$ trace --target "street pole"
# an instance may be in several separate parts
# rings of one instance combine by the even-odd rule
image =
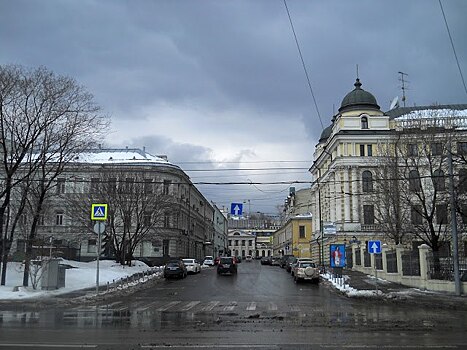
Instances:
[[[97,248],[96,267],[96,294],[100,293],[99,292],[99,266],[101,243],[101,223],[102,222],[98,221],[98,241]]]
[[[457,229],[456,202],[454,189],[453,178],[453,170],[452,151],[451,136],[449,139],[448,165],[449,167],[449,188],[450,192],[451,212],[451,228],[453,256],[454,273],[455,289],[455,294],[459,296],[461,295],[461,289],[459,269],[458,244]]]

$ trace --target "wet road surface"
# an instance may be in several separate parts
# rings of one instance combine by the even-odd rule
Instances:
[[[286,349],[379,349],[383,348],[404,349],[430,348],[435,349],[467,349],[467,317],[465,311],[449,310],[406,304],[385,303],[344,297],[325,284],[295,283],[286,271],[278,267],[260,265],[258,261],[239,263],[238,275],[217,276],[214,267],[182,280],[159,281],[150,288],[136,292],[130,296],[116,297],[98,304],[35,310],[18,306],[4,307],[0,314],[0,349],[62,348],[131,349],[176,349],[199,348],[239,349],[243,348]]]

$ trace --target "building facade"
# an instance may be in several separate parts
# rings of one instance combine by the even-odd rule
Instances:
[[[121,240],[126,239],[123,245],[122,254],[128,251],[128,244],[133,244],[133,257],[144,260],[152,264],[160,264],[172,257],[188,257],[201,258],[207,254],[213,254],[213,240],[225,231],[226,222],[220,220],[217,234],[215,234],[214,220],[219,217],[211,204],[192,183],[189,177],[177,166],[169,162],[165,156],[154,156],[141,149],[103,149],[99,148],[76,156],[56,181],[56,187],[52,190],[41,214],[38,229],[38,237],[49,243],[51,251],[56,255],[63,255],[67,252],[68,257],[83,260],[92,260],[96,258],[97,251],[101,251],[101,256],[113,257],[115,253],[105,238]],[[111,221],[107,222],[107,234],[113,228],[113,236],[103,233],[101,247],[98,247],[97,235],[93,231],[93,223],[89,220],[91,203],[108,203]],[[19,255],[24,250],[25,242],[19,237],[16,250]],[[126,212],[122,203],[128,203]],[[113,212],[118,206],[120,214]]]
[[[238,230],[234,230],[228,233],[228,245],[231,256],[241,256],[243,259],[247,255],[254,256],[256,250],[255,243],[255,236],[250,232],[242,231]]]
[[[369,240],[381,240],[385,243],[392,244],[377,217],[381,214],[382,198],[375,199],[375,180],[380,172],[383,157],[390,153],[397,158],[398,166],[409,170],[411,154],[397,151],[397,143],[408,134],[414,135],[421,130],[443,136],[458,114],[467,116],[467,105],[402,107],[396,107],[385,113],[381,110],[374,96],[361,88],[361,84],[358,78],[354,84],[355,88],[344,97],[337,114],[332,117],[331,123],[322,133],[314,152],[314,160],[310,170],[314,182],[311,188],[311,211],[314,215],[313,226],[313,238],[318,244],[313,246],[311,256],[321,263],[329,265],[329,245],[333,243],[347,243],[358,242],[362,244]],[[434,178],[427,166],[417,174],[417,179]],[[401,213],[413,211],[407,204],[411,196],[406,196],[406,201],[398,206]],[[406,188],[410,188],[410,179],[401,177],[399,183]],[[457,180],[465,164],[460,164],[453,172]],[[433,185],[427,180],[422,180],[428,192],[433,193]],[[463,131],[456,140],[460,144],[467,139]],[[435,124],[441,116],[447,120],[446,125]],[[438,221],[444,231],[448,231],[447,222]],[[427,126],[419,121],[430,119],[434,124]],[[439,167],[443,167],[443,174],[448,174],[445,160]],[[411,128],[408,122],[409,119],[418,121]],[[415,141],[415,151],[423,146]],[[325,232],[326,225],[335,229]],[[434,154],[432,148],[427,159]],[[425,118],[428,112],[431,118]]]
[[[284,226],[275,232],[273,238],[273,256],[292,255],[299,258],[310,258],[313,244],[312,239],[313,234],[312,229],[312,216],[310,212],[306,214],[300,214],[288,219]]]

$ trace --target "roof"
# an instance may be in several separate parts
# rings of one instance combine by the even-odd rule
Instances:
[[[453,104],[451,105],[446,105],[424,106],[400,107],[388,111],[384,113],[390,117],[390,119],[394,119],[402,116],[409,115],[414,112],[418,113],[423,111],[426,115],[434,112],[444,114],[446,114],[454,110],[459,111],[462,115],[467,116],[467,104]]]
[[[131,149],[127,148],[123,149],[102,149],[98,148],[81,153],[73,159],[72,163],[102,164],[116,164],[123,165],[121,164],[134,165],[136,164],[141,165],[162,165],[175,166],[170,162],[164,157],[151,155],[144,150],[138,149]]]
[[[363,108],[367,108],[379,110],[380,106],[378,105],[375,97],[370,93],[362,89],[361,86],[360,80],[357,78],[354,84],[355,88],[345,96],[341,103],[341,107],[339,108],[339,112],[343,112]]]

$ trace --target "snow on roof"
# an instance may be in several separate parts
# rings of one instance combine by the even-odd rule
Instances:
[[[423,119],[438,118],[463,117],[467,117],[467,109],[454,110],[452,109],[424,109],[422,110],[413,110],[403,114],[397,117],[396,120],[411,119]]]
[[[312,218],[312,213],[308,212],[309,213],[298,214],[292,218]]]
[[[168,161],[165,156],[154,156],[140,149],[96,149],[81,153],[73,160],[73,163],[82,163],[105,164],[151,164],[174,165]]]

